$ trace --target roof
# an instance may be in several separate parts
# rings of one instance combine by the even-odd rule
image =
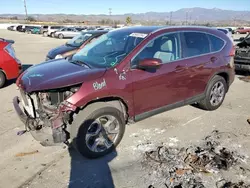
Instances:
[[[109,32],[106,30],[90,30],[88,31],[81,31],[82,34],[87,34],[85,33],[92,34],[103,34]]]
[[[111,31],[112,32],[118,31],[131,32],[143,33],[148,34],[159,29],[164,28],[164,26],[134,26],[130,27],[125,27],[116,29]]]

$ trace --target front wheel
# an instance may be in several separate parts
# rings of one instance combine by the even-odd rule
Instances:
[[[204,99],[199,103],[198,104],[202,109],[211,111],[214,110],[215,110],[220,107],[224,100],[228,87],[226,82],[224,78],[220,76],[216,75],[210,82],[207,89],[205,99]]]
[[[73,142],[74,147],[84,156],[88,158],[96,158],[101,157],[113,151],[115,147],[119,144],[124,134],[125,130],[125,121],[124,116],[120,110],[111,105],[102,102],[100,103],[95,103],[87,107],[83,110],[78,113],[71,127],[71,138]]]
[[[59,34],[58,38],[61,39],[65,38],[64,37],[63,34]]]
[[[55,33],[53,33],[51,34],[52,38],[55,38]]]

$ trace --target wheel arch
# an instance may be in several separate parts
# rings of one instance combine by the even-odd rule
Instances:
[[[129,108],[128,105],[125,101],[125,100],[120,97],[116,96],[111,96],[113,97],[105,97],[93,100],[92,100],[85,105],[81,107],[80,106],[80,110],[81,110],[94,103],[101,102],[109,103],[110,104],[120,110],[124,115],[125,120],[127,123],[129,116],[129,112],[128,114],[129,110],[128,112]]]
[[[229,80],[230,82],[229,77],[229,73],[226,71],[219,71],[221,72],[217,72],[212,75],[209,80],[207,84],[205,92],[206,92],[211,81],[215,76],[220,76],[224,78],[226,82],[227,85],[226,92],[228,92],[229,86]]]

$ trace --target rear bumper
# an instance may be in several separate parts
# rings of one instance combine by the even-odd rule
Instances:
[[[17,97],[14,97],[13,102],[14,108],[18,116],[23,123],[26,124],[26,123],[28,119],[28,117],[23,111],[20,107],[19,102],[20,104],[20,100],[19,97],[15,96]]]

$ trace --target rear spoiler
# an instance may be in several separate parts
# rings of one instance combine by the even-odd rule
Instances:
[[[13,40],[11,40],[0,38],[0,42],[1,41],[13,44],[16,42]]]

